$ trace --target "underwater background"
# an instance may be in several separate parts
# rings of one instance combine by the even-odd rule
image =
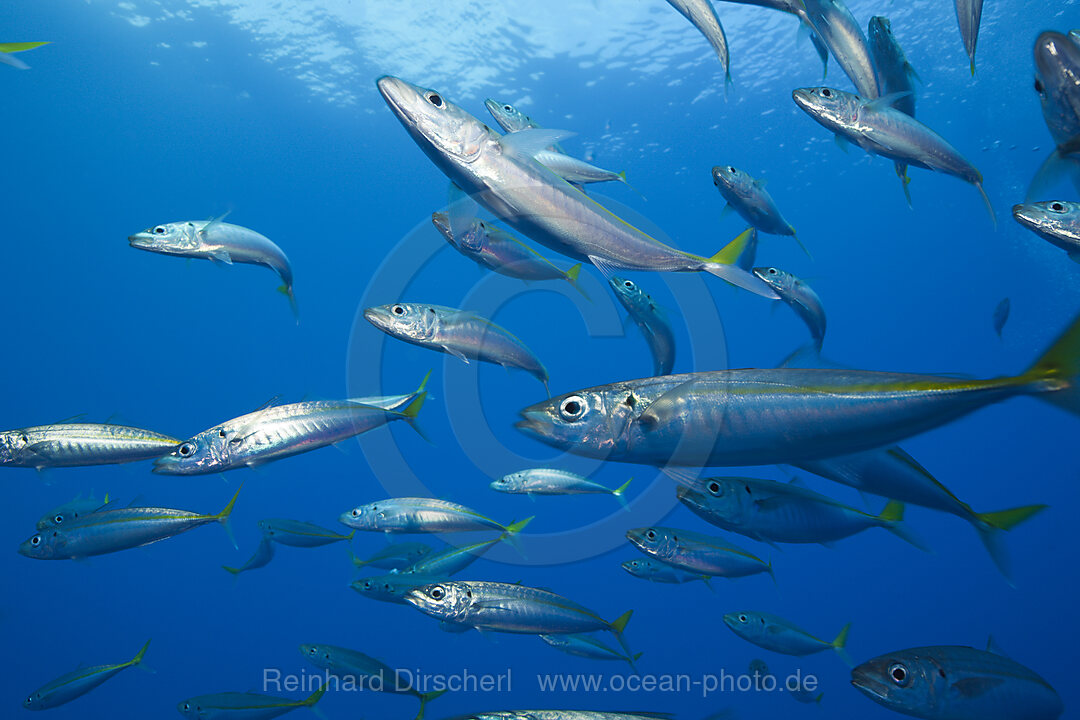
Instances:
[[[710,167],[728,163],[761,177],[813,258],[789,238],[762,235],[757,258],[810,281],[829,313],[825,357],[858,368],[987,377],[1025,369],[1079,312],[1076,263],[1011,220],[1009,212],[1052,147],[1033,87],[1032,45],[1039,31],[1080,25],[1080,3],[995,0],[984,8],[975,77],[970,74],[950,1],[850,0],[857,20],[885,14],[919,76],[917,114],[980,168],[999,223],[995,230],[975,189],[953,178],[913,169],[909,210],[889,161],[845,152],[790,100],[792,88],[820,84],[822,64],[792,18],[756,7],[716,2],[730,45],[733,83],[725,95],[721,65],[699,33],[663,1],[500,2],[42,2],[14,0],[0,7],[4,39],[53,41],[24,57],[30,72],[0,67],[4,96],[3,288],[5,319],[2,426],[11,429],[75,416],[148,428],[183,438],[280,397],[284,402],[409,392],[434,368],[420,422],[429,442],[400,422],[344,444],[225,476],[160,477],[143,464],[50,470],[6,469],[2,553],[0,716],[15,716],[26,693],[76,666],[128,660],[149,637],[151,675],[130,671],[52,714],[55,718],[167,718],[184,697],[222,691],[262,690],[263,668],[314,672],[297,651],[300,643],[339,644],[423,673],[513,673],[512,693],[453,692],[431,703],[429,718],[484,709],[543,707],[668,711],[692,719],[731,707],[742,716],[890,717],[849,685],[849,669],[831,652],[800,659],[760,651],[723,627],[722,614],[745,608],[777,613],[830,640],[849,621],[848,651],[857,662],[897,648],[942,644],[985,646],[987,636],[1058,689],[1067,708],[1080,704],[1071,673],[1080,624],[1077,609],[1078,419],[1033,398],[1013,399],[902,443],[923,466],[978,511],[1045,502],[1051,508],[1008,534],[1015,589],[996,571],[973,531],[957,518],[911,506],[905,518],[935,552],[924,553],[877,529],[835,545],[771,547],[731,537],[775,566],[776,585],[765,576],[668,586],[631,578],[618,563],[641,556],[622,538],[625,529],[655,523],[723,535],[674,502],[673,484],[652,468],[564,457],[513,429],[518,410],[546,396],[534,378],[389,341],[358,314],[365,306],[405,300],[480,309],[523,339],[548,367],[552,394],[652,374],[648,349],[593,269],[582,270],[588,302],[563,282],[527,284],[486,274],[447,245],[428,218],[447,203],[447,181],[404,132],[375,90],[374,78],[389,73],[434,89],[486,121],[485,97],[514,103],[544,126],[575,131],[566,151],[628,174],[631,185],[592,186],[589,193],[700,255],[712,255],[745,227],[712,186]],[[449,634],[411,607],[370,601],[347,587],[357,575],[345,546],[279,548],[271,565],[233,578],[221,566],[242,564],[256,548],[258,519],[283,516],[335,528],[342,511],[391,495],[421,494],[462,502],[502,522],[536,516],[522,536],[523,555],[500,545],[458,577],[548,586],[611,619],[633,608],[626,636],[644,674],[742,673],[759,656],[779,675],[799,668],[818,677],[823,701],[802,706],[782,693],[540,692],[537,673],[627,673],[628,666],[565,656],[532,636]],[[774,365],[809,338],[791,311],[697,274],[631,274],[666,307],[679,341],[675,372]],[[239,551],[219,528],[202,529],[146,548],[75,562],[34,562],[14,552],[43,513],[81,493],[203,512],[219,511],[243,481],[232,520]],[[127,236],[158,223],[224,214],[281,245],[294,265],[299,326],[266,269],[167,259],[128,248]],[[491,478],[533,465],[566,466],[614,488],[632,476],[629,513],[606,496],[529,499],[490,491]],[[329,694],[318,706],[327,717],[412,718],[415,700],[369,692]],[[885,502],[809,476],[812,488],[876,513]],[[993,310],[1007,296],[1013,310],[1000,340],[992,325]],[[351,549],[365,557],[386,541],[358,533]],[[767,466],[720,473],[787,479],[784,471]],[[826,82],[848,90],[851,84],[831,59]],[[1067,183],[1050,199],[1078,199]],[[561,268],[572,263],[538,247]]]

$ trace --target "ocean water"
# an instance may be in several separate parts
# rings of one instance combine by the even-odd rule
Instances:
[[[829,311],[824,355],[857,368],[989,376],[1025,369],[1080,311],[1076,265],[1008,217],[1052,145],[1033,88],[1032,44],[1039,31],[1080,26],[1080,3],[996,0],[985,7],[973,79],[949,1],[851,0],[858,21],[885,14],[919,75],[917,116],[955,144],[981,171],[999,222],[995,230],[975,189],[953,178],[913,169],[909,210],[889,161],[841,149],[789,99],[792,88],[820,84],[821,64],[791,18],[755,7],[717,3],[730,42],[733,84],[724,95],[722,70],[702,37],[663,0],[556,2],[259,2],[255,0],[12,2],[0,6],[3,41],[53,41],[22,56],[30,71],[0,66],[5,99],[3,428],[17,428],[82,415],[187,437],[266,402],[408,392],[433,370],[420,420],[427,441],[400,422],[344,444],[224,476],[166,477],[151,474],[149,463],[49,471],[7,469],[3,520],[0,717],[15,717],[26,694],[77,665],[125,661],[150,637],[149,675],[132,669],[51,715],[57,718],[169,718],[179,700],[206,693],[256,690],[300,699],[306,692],[264,687],[264,677],[314,672],[297,651],[302,642],[348,646],[420,675],[511,676],[501,691],[452,691],[429,706],[428,717],[526,707],[662,711],[696,719],[730,707],[741,717],[889,717],[850,686],[848,668],[830,652],[800,659],[759,651],[723,626],[723,613],[743,609],[773,611],[828,639],[851,621],[848,651],[857,662],[902,647],[942,644],[984,646],[988,637],[1055,686],[1068,709],[1080,703],[1070,670],[1078,631],[1075,514],[1080,499],[1079,420],[1034,398],[1013,399],[902,443],[938,479],[979,511],[1045,502],[1051,509],[1008,534],[1016,588],[999,575],[966,522],[910,507],[909,524],[935,551],[923,553],[876,529],[826,548],[735,542],[772,561],[776,575],[669,586],[633,579],[618,564],[640,555],[622,537],[627,528],[656,524],[707,532],[713,529],[674,501],[672,483],[652,468],[564,456],[513,429],[518,410],[546,397],[542,386],[526,374],[460,361],[388,339],[359,315],[365,306],[407,300],[477,309],[520,336],[548,366],[553,394],[651,374],[649,351],[593,270],[582,271],[588,302],[563,282],[527,284],[485,273],[447,246],[428,221],[447,201],[447,181],[408,136],[375,91],[374,78],[390,73],[435,90],[484,119],[484,97],[515,103],[544,126],[575,131],[566,151],[627,173],[632,186],[595,186],[589,193],[689,251],[710,256],[744,228],[712,187],[710,167],[730,163],[762,178],[813,258],[788,238],[762,236],[758,258],[810,281]],[[522,537],[523,555],[500,545],[460,576],[552,588],[612,619],[633,608],[626,636],[646,676],[697,681],[674,692],[624,689],[628,666],[569,657],[528,636],[446,633],[413,608],[369,601],[347,587],[356,574],[345,546],[279,549],[272,564],[234,579],[220,567],[243,563],[256,548],[259,519],[283,516],[336,528],[340,512],[388,496],[422,494],[459,501],[503,522],[536,515]],[[637,273],[632,276],[667,308],[679,343],[675,372],[773,365],[808,338],[793,313],[708,276]],[[217,526],[86,562],[37,562],[14,553],[42,514],[81,493],[207,512],[219,511],[243,482],[232,521],[239,550]],[[162,222],[225,214],[279,243],[292,261],[302,322],[297,327],[270,271],[158,256],[129,249],[126,236]],[[628,513],[608,496],[528,499],[491,492],[490,479],[535,464],[577,469],[614,488],[633,475]],[[702,691],[703,677],[742,673],[757,657],[781,677],[798,671],[818,679],[823,702],[802,706],[783,693]],[[386,694],[335,692],[318,705],[327,718],[411,718],[416,701]],[[876,512],[884,502],[808,476],[813,488]],[[602,689],[543,691],[538,676],[597,677]],[[992,329],[992,310],[1007,296],[1013,309],[1001,340]],[[356,555],[371,554],[386,541],[368,534],[353,539]],[[723,469],[722,473],[786,479],[778,468]],[[827,83],[851,89],[832,60]],[[1055,199],[1077,199],[1067,184]]]

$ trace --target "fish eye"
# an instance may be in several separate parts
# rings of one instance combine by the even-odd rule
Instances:
[[[505,105],[504,104],[503,109],[508,112],[512,112],[514,108],[510,105]]]
[[[31,539],[30,544],[34,547],[40,545],[42,540],[40,535],[36,535]]]
[[[748,617],[744,614],[740,614],[738,617],[739,621],[744,623],[748,621]]]
[[[708,484],[707,488],[710,493],[716,495],[720,494],[721,490],[721,487],[719,483],[715,481],[712,481]]]
[[[430,597],[435,600],[440,600],[444,598],[446,594],[444,590],[441,586],[436,586],[429,591]]]
[[[656,540],[657,534],[654,529],[650,529],[646,531],[645,536],[648,540]]]
[[[623,283],[625,287],[633,289],[632,288],[634,287],[634,283],[631,281],[627,280]]]
[[[361,513],[359,508],[354,508],[350,513],[352,517],[359,517]]]
[[[585,414],[586,406],[584,399],[575,395],[564,399],[560,405],[559,411],[564,420],[575,421],[581,418]]]
[[[1043,84],[1040,78],[1036,77],[1034,81],[1034,88],[1037,93],[1041,95],[1043,94],[1045,89]]]
[[[777,275],[778,273],[777,269],[775,268],[769,268],[767,272],[771,275]]]
[[[1049,205],[1049,209],[1055,212],[1064,212],[1065,206],[1060,202],[1054,202]]]
[[[64,516],[61,514],[56,514],[58,515],[54,516],[53,520],[55,524],[62,524],[64,520]]]
[[[25,444],[29,444],[29,439],[28,435],[24,434],[21,434],[19,439],[21,443]]]
[[[909,683],[910,680],[908,671],[904,665],[899,663],[893,663],[888,670],[889,675],[896,684],[901,687],[906,687]]]
[[[194,454],[195,450],[195,445],[190,442],[186,442],[181,444],[177,451],[181,457],[189,457]]]
[[[728,166],[728,168],[727,168],[730,173],[734,174],[738,171],[732,166]]]
[[[819,91],[821,96],[827,98],[832,98],[832,91],[828,88],[823,88]]]
[[[391,312],[396,315],[402,316],[406,314],[406,309],[401,305],[396,305],[391,308]]]
[[[33,701],[33,696],[28,696],[26,699],[25,703],[28,704],[32,703]]]
[[[157,226],[153,228],[153,233],[156,234],[165,234],[166,230],[164,226]]]
[[[441,97],[436,93],[430,93],[427,97],[428,101],[435,107],[442,107],[443,101]]]
[[[222,428],[220,429],[219,430],[219,437],[224,438],[226,437],[226,431]]]

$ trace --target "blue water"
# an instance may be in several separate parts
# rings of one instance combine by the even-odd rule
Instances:
[[[1023,370],[1077,314],[1076,266],[1007,216],[1051,146],[1032,86],[1031,45],[1039,31],[1080,25],[1079,3],[987,2],[973,80],[949,2],[851,1],[858,20],[885,13],[922,79],[916,111],[980,167],[999,220],[995,231],[974,188],[952,178],[912,169],[913,211],[907,207],[889,161],[841,150],[789,100],[792,87],[819,84],[821,65],[790,19],[753,7],[717,4],[730,40],[734,84],[724,101],[720,67],[702,38],[665,3],[572,2],[545,12],[511,3],[329,3],[293,13],[254,2],[13,3],[0,8],[3,41],[51,40],[54,44],[20,55],[33,69],[0,68],[5,100],[3,428],[84,415],[187,437],[280,395],[281,401],[408,392],[432,367],[431,396],[420,417],[429,443],[400,423],[344,445],[221,476],[159,478],[147,464],[48,471],[6,469],[2,554],[0,717],[15,717],[27,693],[77,665],[125,661],[150,637],[150,676],[133,670],[53,713],[54,718],[168,718],[179,700],[208,692],[260,690],[265,668],[309,673],[299,643],[341,644],[422,673],[512,674],[511,692],[452,692],[430,706],[431,718],[484,709],[543,707],[669,711],[690,719],[732,707],[742,716],[890,717],[848,684],[848,669],[830,652],[798,660],[761,651],[731,634],[720,617],[738,608],[775,612],[826,638],[851,621],[849,652],[858,661],[901,647],[938,644],[984,645],[988,636],[1055,686],[1069,709],[1080,702],[1072,672],[1077,616],[1078,419],[1033,399],[1010,400],[903,444],[934,475],[979,511],[1043,502],[1052,508],[1009,535],[1016,589],[998,574],[966,522],[918,508],[908,509],[911,527],[937,551],[924,554],[874,529],[834,547],[771,547],[732,537],[776,565],[776,587],[764,576],[667,587],[626,575],[618,563],[639,555],[622,537],[626,528],[655,523],[707,532],[711,528],[672,501],[671,483],[651,469],[564,457],[513,430],[517,410],[544,398],[542,386],[526,374],[473,365],[386,339],[357,315],[364,306],[402,299],[479,309],[520,336],[545,361],[554,393],[650,374],[652,360],[593,270],[584,281],[591,304],[563,283],[527,284],[485,274],[444,244],[427,218],[447,202],[447,181],[409,138],[375,91],[374,78],[387,72],[436,89],[482,118],[486,96],[517,103],[543,125],[576,131],[566,150],[627,173],[643,199],[622,185],[592,191],[667,234],[680,248],[710,256],[744,227],[736,216],[724,217],[708,170],[723,162],[760,175],[814,257],[809,260],[790,239],[763,236],[758,261],[792,270],[812,283],[829,312],[826,356],[857,368],[992,375]],[[282,516],[337,527],[336,516],[359,503],[414,493],[461,501],[503,522],[536,515],[523,540],[526,559],[500,546],[462,575],[553,588],[611,619],[633,607],[627,638],[649,675],[742,673],[759,656],[780,676],[799,669],[820,679],[822,705],[800,705],[780,693],[540,692],[537,673],[626,673],[626,666],[568,657],[528,636],[450,635],[412,608],[367,601],[347,587],[355,575],[344,545],[305,550],[283,547],[268,567],[233,578],[219,567],[246,561],[258,542],[257,520]],[[707,276],[635,274],[668,309],[680,344],[676,372],[774,364],[808,338],[794,314]],[[32,561],[13,552],[43,513],[82,492],[206,512],[217,512],[243,481],[233,520],[239,551],[216,526],[86,563]],[[293,262],[302,321],[297,328],[270,272],[250,266],[216,267],[131,250],[125,237],[157,223],[225,213],[279,243]],[[613,488],[632,475],[630,514],[606,496],[530,499],[494,493],[486,484],[501,473],[546,463],[584,471]],[[411,718],[416,702],[391,695],[336,693],[319,703],[327,718]],[[992,330],[992,312],[1005,296],[1013,309],[1001,341]],[[812,487],[863,508],[857,493],[810,477]],[[359,556],[374,552],[385,540],[365,535],[352,543]],[[725,471],[784,480],[772,467]],[[828,82],[851,87],[833,61]]]

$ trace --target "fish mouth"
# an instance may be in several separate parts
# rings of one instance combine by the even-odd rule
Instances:
[[[185,474],[180,461],[177,457],[171,455],[167,455],[156,459],[153,462],[152,473],[162,475],[180,475]]]
[[[378,78],[376,82],[377,88],[392,111],[401,119],[411,124],[414,124],[414,115],[407,108],[409,98],[414,99],[420,94],[418,88],[395,76],[385,75]]]
[[[432,222],[435,227],[444,237],[449,243],[454,244],[454,240],[449,218],[448,213],[438,212],[434,212],[431,217]]]
[[[147,250],[153,248],[153,238],[142,233],[139,233],[128,237],[129,246],[134,248]]]
[[[810,110],[813,106],[812,98],[813,94],[809,88],[798,88],[792,91],[792,99],[800,108],[806,111]]]
[[[371,307],[365,309],[363,313],[364,318],[375,327],[386,332],[391,326],[391,319],[389,314],[385,308],[381,307]]]
[[[1036,229],[1039,225],[1039,218],[1030,207],[1023,204],[1018,204],[1013,206],[1012,211],[1013,216],[1016,221],[1028,229]]]
[[[545,439],[549,436],[546,431],[549,426],[548,417],[548,413],[541,410],[531,410],[527,409],[520,412],[522,419],[515,423],[514,427],[527,435],[541,439]]]
[[[877,700],[885,700],[887,697],[887,688],[885,684],[867,672],[863,671],[859,668],[856,668],[852,671],[851,684],[870,698]]]
[[[1066,56],[1074,54],[1075,45],[1064,35],[1055,31],[1047,31],[1040,34],[1035,44],[1034,58],[1037,70],[1044,79],[1057,72],[1064,65],[1071,64]]]

